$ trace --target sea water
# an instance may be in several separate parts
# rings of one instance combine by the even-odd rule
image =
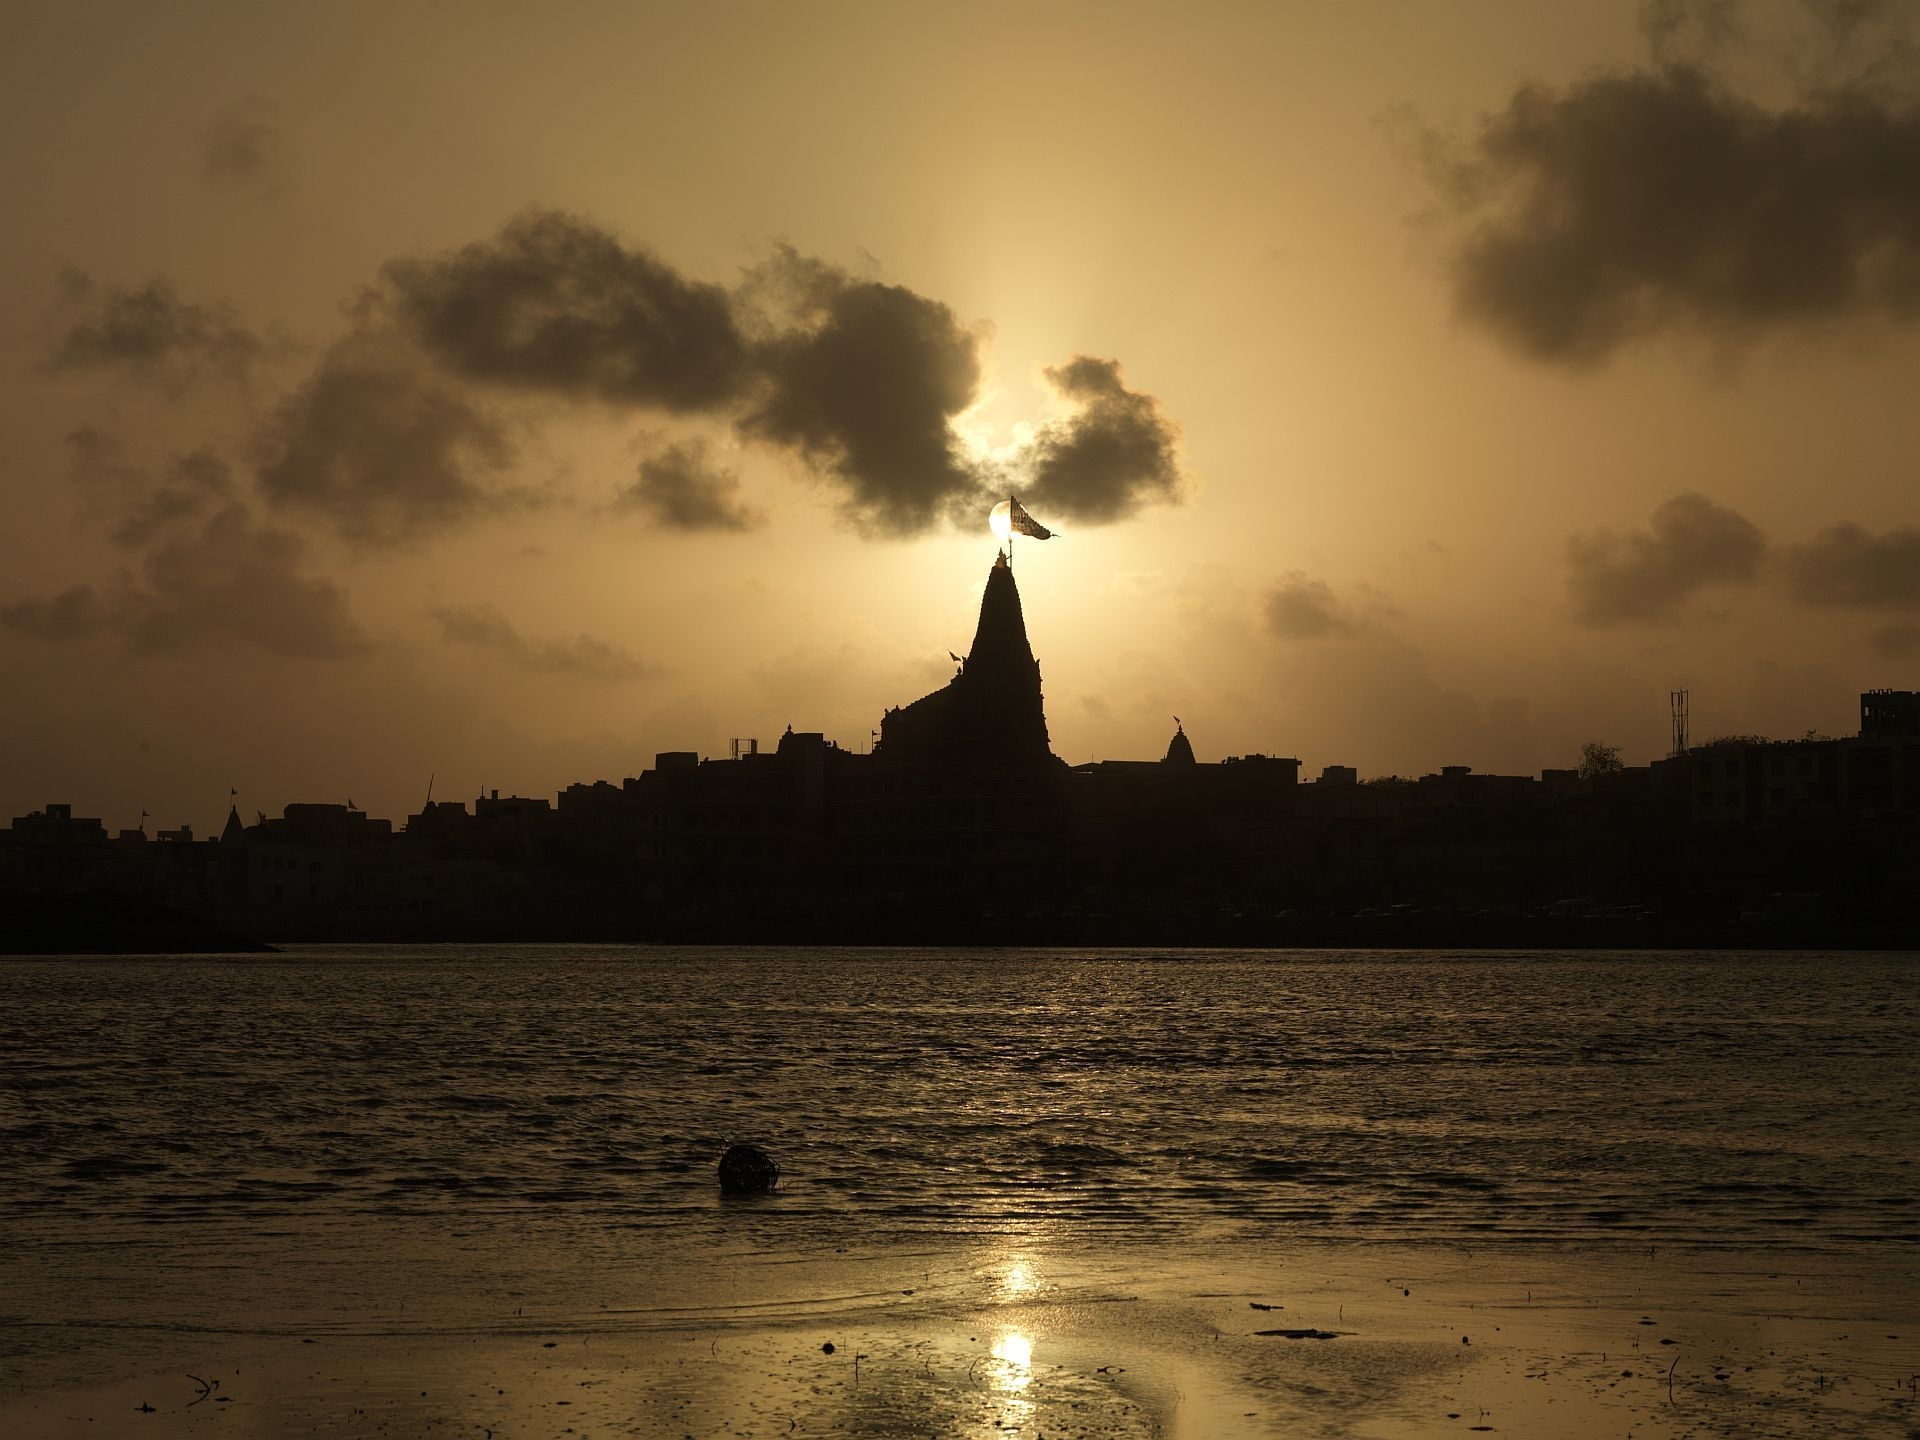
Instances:
[[[301,947],[269,956],[0,961],[0,1321],[15,1325],[311,1327],[400,1314],[452,1325],[529,1306],[593,1309],[750,1262],[1034,1239],[1059,1254],[1147,1246],[1184,1255],[1293,1242],[1606,1247],[1715,1246],[1909,1257],[1920,1236],[1920,960],[1871,954],[1117,952],[537,947]],[[784,1169],[777,1196],[744,1206],[719,1195],[714,1165],[730,1141],[765,1145]]]

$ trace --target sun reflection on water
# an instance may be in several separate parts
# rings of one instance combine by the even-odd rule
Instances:
[[[1023,1430],[1033,1422],[1039,1393],[1034,1387],[1034,1340],[1028,1331],[1017,1329],[1001,1329],[990,1339],[988,1360],[978,1370],[993,1407],[993,1435]],[[1036,1300],[1044,1290],[1038,1266],[1024,1256],[1003,1253],[981,1273],[993,1301],[1009,1306]]]
[[[1010,1332],[993,1340],[991,1351],[993,1355],[1021,1374],[1022,1386],[1030,1376],[1032,1357],[1032,1342],[1030,1338],[1016,1332]]]
[[[1021,1430],[1032,1419],[1034,1410],[1033,1397],[1026,1393],[1033,1382],[1032,1339],[1018,1332],[1007,1332],[995,1338],[991,1345],[992,1364],[987,1372],[988,1384],[1004,1406],[995,1428],[1003,1430]]]

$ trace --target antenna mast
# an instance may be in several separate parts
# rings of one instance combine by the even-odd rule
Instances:
[[[1685,755],[1689,748],[1689,690],[1683,689],[1669,692],[1672,729],[1672,743],[1669,758],[1678,758]]]

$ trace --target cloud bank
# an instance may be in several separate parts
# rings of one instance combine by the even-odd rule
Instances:
[[[1630,622],[1665,621],[1677,618],[1686,602],[1708,585],[1749,583],[1756,577],[1767,545],[1764,536],[1751,521],[1703,496],[1684,492],[1657,507],[1646,529],[1619,533],[1603,530],[1574,535],[1567,540],[1568,586],[1576,617],[1584,624],[1603,627]]]
[[[745,504],[739,497],[740,482],[737,473],[716,464],[705,441],[691,440],[669,445],[640,461],[634,481],[617,493],[615,509],[643,514],[658,528],[688,532],[746,532],[765,523],[765,514]]]
[[[1079,355],[1046,375],[1075,413],[1043,429],[1023,452],[992,466],[969,455],[954,424],[981,396],[983,333],[940,301],[779,246],[730,287],[693,279],[588,218],[542,209],[513,218],[495,234],[436,256],[390,260],[356,308],[356,325],[284,404],[264,439],[260,485],[271,501],[323,513],[350,539],[411,543],[496,508],[511,454],[491,408],[506,397],[722,425],[739,441],[781,451],[823,485],[848,523],[865,536],[902,538],[977,519],[995,493],[1017,487],[1038,506],[1085,524],[1104,524],[1183,497],[1175,427],[1151,396],[1126,387],[1116,361]],[[632,499],[670,529],[740,528],[748,519],[711,475],[696,476],[683,461],[642,477]]]
[[[1268,630],[1275,635],[1288,640],[1316,640],[1354,633],[1358,627],[1357,619],[1336,597],[1327,582],[1294,571],[1265,593],[1262,602],[1263,617]]]
[[[1089,525],[1124,519],[1149,504],[1178,502],[1182,491],[1182,477],[1175,454],[1180,433],[1153,397],[1129,389],[1123,382],[1118,361],[1082,356],[1045,372],[1049,383],[1078,411],[1070,420],[1043,428],[1019,464],[1031,474],[1026,484],[1029,506]]]
[[[864,277],[782,245],[727,286],[692,278],[591,220],[560,210],[527,210],[490,235],[437,255],[393,258],[349,307],[353,323],[282,400],[254,438],[258,491],[271,507],[320,517],[350,541],[412,545],[536,498],[509,479],[516,453],[499,413],[509,403],[530,423],[574,408],[692,421],[782,453],[818,481],[859,534],[893,539],[976,522],[995,496],[1016,488],[1052,515],[1095,526],[1185,498],[1176,427],[1152,396],[1127,387],[1116,360],[1077,355],[1045,376],[1073,413],[1041,430],[1022,451],[991,463],[972,456],[954,425],[980,399],[985,329],[911,288]],[[164,278],[137,289],[101,288],[76,271],[67,278],[69,317],[49,359],[55,370],[114,369],[168,384],[213,368],[242,378],[265,347],[230,309],[182,300]],[[740,506],[725,477],[699,471],[692,440],[623,493],[667,530],[748,529],[765,517]]]
[[[156,278],[139,287],[100,286],[84,272],[71,268],[62,275],[61,329],[48,358],[48,367],[57,372],[112,371],[177,388],[209,374],[242,380],[266,348],[230,307],[183,300],[166,278]]]
[[[645,251],[628,248],[610,232],[568,214],[540,210],[518,216],[493,237],[431,260],[401,259],[384,267],[385,292],[400,323],[451,375],[573,397],[687,413],[704,413],[740,395],[749,362],[726,290],[689,280]]]
[[[1912,74],[1906,7],[1841,2],[1806,7],[1825,43],[1791,57],[1806,83],[1796,102],[1772,108],[1740,94],[1727,80],[1726,50],[1745,41],[1740,14],[1726,6],[1657,3],[1646,8],[1652,64],[1560,86],[1524,84],[1462,144],[1441,145],[1432,177],[1456,239],[1449,270],[1457,311],[1527,358],[1571,366],[1595,365],[1634,342],[1664,333],[1687,333],[1725,344],[1777,331],[1868,319],[1908,324],[1920,315],[1920,112],[1912,86],[1895,80]]]
[[[1808,542],[1787,547],[1782,556],[1790,591],[1795,599],[1807,604],[1837,608],[1908,610],[1920,609],[1920,529],[1907,525],[1876,535],[1849,521],[1830,527]]]
[[[797,322],[758,345],[756,396],[739,423],[743,435],[785,447],[840,490],[845,515],[864,533],[897,536],[917,534],[986,506],[982,477],[962,458],[952,422],[975,400],[980,380],[979,340],[947,306],[902,287],[854,279],[841,270],[782,251],[761,283],[781,287]]]
[[[525,500],[501,478],[514,453],[500,424],[464,391],[416,365],[410,355],[350,338],[333,347],[306,381],[283,401],[260,438],[259,487],[270,504],[323,516],[348,539],[384,545],[411,542]]]
[[[366,651],[369,642],[349,612],[346,593],[330,581],[301,573],[306,548],[299,536],[283,529],[258,524],[244,506],[230,503],[200,522],[172,526],[134,567],[103,590],[84,584],[43,599],[29,598],[0,606],[0,627],[32,640],[65,641],[100,635],[115,637],[129,653],[151,657],[234,644],[297,659],[340,659]]]
[[[645,678],[655,671],[622,647],[585,634],[561,641],[528,639],[491,605],[439,608],[433,613],[445,642],[486,653],[514,668],[532,673],[600,682],[623,682]]]

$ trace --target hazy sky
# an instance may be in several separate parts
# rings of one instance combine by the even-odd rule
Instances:
[[[1376,773],[1572,764],[1586,738],[1664,754],[1669,687],[1691,688],[1695,734],[1851,732],[1860,688],[1919,684],[1920,86],[1911,7],[1865,3],[1031,5],[0,4],[0,496],[0,815],[66,799],[109,822],[217,823],[232,785],[244,811],[343,798],[396,818],[437,797],[636,775],[655,753],[809,728],[863,748],[882,711],[942,684],[968,641],[993,548],[985,512],[1009,487],[1062,536],[1015,557],[1057,752],[1070,759],[1158,756],[1179,713],[1202,759],[1257,750]]]

